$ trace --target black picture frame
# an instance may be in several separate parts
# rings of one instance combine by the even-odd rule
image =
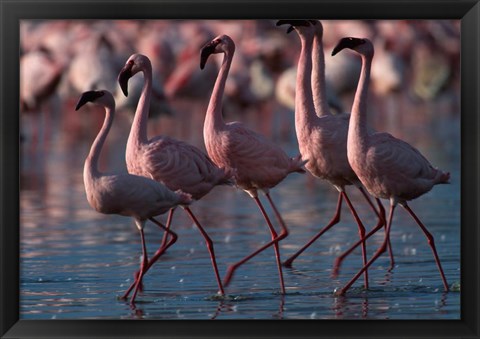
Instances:
[[[246,1],[188,0],[166,1],[157,0],[117,1],[0,0],[0,89],[0,190],[1,194],[0,223],[0,334],[2,338],[216,338],[390,338],[480,338],[480,284],[479,280],[480,256],[479,220],[478,216],[480,141],[479,107],[480,21],[480,5],[477,0],[395,1],[304,1],[264,1]],[[377,320],[367,321],[343,320],[301,320],[269,321],[223,320],[219,321],[127,320],[19,320],[19,89],[19,19],[179,19],[274,19],[307,17],[326,19],[461,19],[461,158],[461,250],[461,319],[445,321],[429,320],[407,321]]]

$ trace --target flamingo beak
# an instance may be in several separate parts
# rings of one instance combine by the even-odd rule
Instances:
[[[292,30],[293,32],[294,27],[304,26],[306,27],[310,26],[311,22],[307,20],[278,20],[276,24],[276,26],[278,26],[288,24],[291,26],[288,28],[286,33],[289,34]]]
[[[347,47],[341,43],[343,42],[341,40],[334,48],[331,53],[331,56],[334,56],[339,52],[345,48]]]
[[[207,61],[208,57],[215,52],[215,49],[216,47],[219,43],[219,41],[212,41],[208,43],[201,49],[200,68],[203,70]]]
[[[342,38],[337,44],[332,51],[331,55],[333,56],[335,55],[342,50],[346,48],[353,49],[357,46],[365,42],[364,41],[363,39],[348,37],[345,38]]]
[[[132,71],[133,63],[128,62],[122,69],[119,74],[118,77],[118,82],[125,96],[128,96],[128,81],[132,76]]]
[[[85,91],[81,96],[76,106],[75,111],[76,111],[79,109],[88,102],[92,102],[104,95],[103,91]]]

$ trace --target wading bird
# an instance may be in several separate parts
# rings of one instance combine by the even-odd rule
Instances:
[[[372,209],[379,219],[377,227],[385,224],[383,206],[377,197],[377,203],[381,212],[378,212],[362,186],[360,181],[348,162],[347,155],[347,134],[349,125],[350,115],[345,113],[333,115],[330,111],[327,101],[325,75],[324,53],[322,44],[323,28],[319,21],[296,20],[280,20],[276,25],[290,24],[289,32],[293,29],[297,32],[300,38],[302,47],[298,65],[296,84],[295,111],[295,123],[297,139],[302,157],[309,159],[305,167],[313,176],[329,181],[339,192],[336,211],[331,221],[298,251],[284,262],[284,266],[291,266],[294,260],[322,235],[340,221],[342,201],[345,200],[358,226],[360,239],[366,238],[365,229],[358,215],[345,190],[345,186],[353,185],[358,188]],[[362,242],[362,250],[363,266],[367,263],[365,242]],[[368,288],[368,278],[367,271],[365,271],[365,288]],[[344,254],[337,259],[339,265],[346,255]],[[391,255],[391,262],[393,268],[393,255]]]
[[[370,79],[370,73],[374,52],[373,44],[368,39],[350,38],[342,38],[332,52],[333,56],[346,47],[361,55],[362,65],[361,73],[352,108],[351,120],[348,132],[347,149],[348,160],[353,169],[368,192],[375,197],[390,200],[390,209],[384,242],[368,262],[343,288],[339,289],[336,293],[340,295],[345,293],[364,271],[386,250],[395,209],[398,203],[409,213],[425,234],[432,251],[446,292],[449,288],[436,249],[433,237],[413,211],[408,207],[407,201],[414,199],[430,191],[434,185],[448,183],[450,174],[433,167],[425,157],[416,149],[409,144],[386,133],[369,133],[367,129],[367,101]]]
[[[148,140],[147,133],[147,122],[152,92],[152,68],[150,60],[142,54],[132,54],[118,76],[118,82],[124,94],[128,96],[128,80],[141,71],[144,77],[144,83],[131,128],[126,147],[126,160],[128,172],[150,178],[162,183],[174,191],[179,189],[191,195],[194,200],[198,200],[208,193],[217,185],[232,184],[230,172],[216,166],[207,155],[197,148],[187,143],[165,136],[157,136]],[[220,293],[224,296],[224,292],[217,267],[213,243],[209,236],[188,206],[183,206],[184,209],[200,231],[206,242]],[[164,241],[149,263],[149,267],[155,262],[163,251]],[[167,228],[171,227],[170,222],[173,216],[174,208],[169,213]]]
[[[110,92],[103,90],[98,91],[87,91],[82,94],[75,109],[76,111],[85,104],[90,102],[104,106],[106,114],[103,125],[95,140],[85,161],[83,177],[87,199],[91,207],[102,214],[115,214],[134,217],[137,228],[140,232],[142,249],[142,262],[140,266],[140,271],[134,282],[135,289],[130,302],[133,304],[143,277],[148,265],[148,259],[143,230],[147,219],[153,222],[170,234],[172,238],[166,246],[170,246],[175,242],[177,237],[175,233],[167,229],[153,217],[164,213],[178,205],[189,205],[192,201],[191,196],[180,191],[174,192],[163,185],[145,177],[128,174],[106,174],[99,171],[98,164],[101,151],[113,122],[115,111],[115,102]]]
[[[235,50],[235,45],[232,39],[226,35],[220,35],[208,43],[202,48],[200,66],[203,70],[209,56],[213,54],[224,53],[224,58],[211,95],[206,114],[203,131],[205,144],[208,154],[217,165],[233,171],[237,186],[245,191],[254,199],[261,211],[266,221],[270,231],[272,240],[243,259],[229,267],[223,285],[228,285],[236,269],[241,265],[267,248],[274,245],[281,287],[281,293],[285,292],[278,242],[288,236],[288,230],[279,212],[271,199],[269,190],[277,185],[289,174],[295,172],[304,173],[305,171],[302,167],[306,161],[302,160],[300,156],[291,158],[278,146],[261,135],[252,131],[239,122],[224,123],[222,116],[222,102],[225,86]],[[281,226],[282,230],[279,236],[275,230],[258,197],[259,190],[264,192]]]

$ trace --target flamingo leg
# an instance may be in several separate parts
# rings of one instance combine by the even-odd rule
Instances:
[[[376,210],[373,204],[368,195],[361,187],[360,190],[363,194],[369,204],[378,216],[379,220],[376,226],[369,232],[365,235],[364,242],[368,239],[374,234],[381,228],[385,226],[386,231],[385,210],[380,200],[376,198],[377,203],[379,207],[379,211]],[[338,257],[336,258],[332,272],[332,279],[337,277],[342,263],[345,258],[364,241],[360,240],[355,243],[347,250]],[[391,265],[389,271],[394,268],[394,261],[392,249],[389,238],[387,245],[389,250],[390,260]]]
[[[173,213],[175,209],[175,207],[171,209],[170,209],[167,220],[166,226],[161,225],[166,230],[162,238],[162,242],[159,248],[155,253],[151,259],[149,263],[149,267],[153,265],[166,250],[169,247],[176,241],[176,238],[173,242],[169,243],[167,248],[167,242],[168,236],[170,232],[168,231],[170,228],[173,216]],[[134,276],[135,280],[138,279],[138,278],[140,271],[137,271]],[[139,290],[143,292],[143,284],[140,284]],[[155,219],[154,222],[158,224],[158,223]]]
[[[394,268],[395,262],[393,253],[393,249],[391,243],[390,236],[387,241],[388,248],[389,252],[390,262],[390,267],[388,271],[390,272]],[[379,207],[380,215],[381,215],[385,225],[385,233],[386,231],[385,212],[385,210],[379,198],[376,198],[377,204]]]
[[[428,231],[424,225],[416,215],[405,202],[402,205],[408,212],[413,218],[420,227],[427,238],[429,246],[430,246],[432,251],[439,271],[442,279],[445,291],[447,292],[449,291],[449,287],[444,274],[435,246],[434,238],[430,232]]]
[[[167,224],[166,226],[161,223],[157,220],[152,217],[153,218],[148,218],[159,227],[165,231],[166,233],[171,235],[171,239],[169,240],[165,246],[161,246],[155,253],[154,255],[149,262],[148,267],[149,268],[156,262],[163,253],[177,241],[178,237],[178,235],[174,232],[169,229],[172,219],[169,217],[167,220]]]
[[[369,206],[372,208],[373,212],[377,215],[378,221],[377,226],[380,225],[384,225],[385,227],[385,232],[387,229],[387,224],[385,220],[385,209],[380,199],[376,198],[374,199],[377,203],[378,207],[378,212],[377,210],[370,199],[369,195],[367,193],[363,187],[359,187],[360,193],[361,191],[363,195],[367,201]],[[390,257],[390,266],[389,271],[390,271],[394,268],[395,264],[395,260],[393,257],[393,251],[392,244],[390,241],[390,237],[388,240],[388,254]]]
[[[171,238],[165,246],[159,248],[151,259],[148,263],[143,275],[147,272],[150,268],[163,254],[167,249],[177,241],[178,237],[176,233],[168,229],[168,228],[152,217],[153,218],[148,218],[166,232],[171,234],[172,236]],[[136,285],[141,273],[141,270],[135,274],[135,280],[121,298],[122,299],[126,299],[130,293]],[[140,285],[141,287],[141,282]]]
[[[370,198],[363,187],[359,187],[360,191],[367,201],[369,205],[377,216],[379,220],[377,224],[377,226],[380,224],[385,225],[385,230],[386,232],[385,210],[379,198],[375,198],[376,201],[379,208],[378,212]],[[390,266],[389,271],[391,271],[394,267],[394,261],[393,250],[391,244],[390,237],[388,240],[388,248],[390,259]]]
[[[170,227],[173,216],[175,210],[175,206],[174,208],[170,209],[167,219],[166,226],[167,229],[170,229]],[[162,241],[160,247],[157,251],[158,252],[166,245],[168,237],[168,232],[165,232],[162,238]]]
[[[365,236],[365,228],[359,217],[348,196],[345,191],[340,191],[343,196],[358,226],[360,240],[362,241],[362,257],[364,267],[367,264]],[[368,270],[364,270],[364,279],[365,283],[364,287],[368,290]]]
[[[139,228],[140,233],[141,237],[142,253],[143,256],[142,261],[140,268],[140,274],[135,284],[135,287],[134,292],[130,301],[130,304],[133,305],[140,285],[142,281],[144,275],[147,269],[148,264],[148,260],[146,247],[143,228]]]
[[[334,215],[328,224],[324,227],[313,237],[299,250],[282,264],[287,267],[291,267],[294,260],[302,253],[321,236],[332,227],[340,221],[341,214],[341,210],[343,198],[341,193],[339,193],[336,211]]]
[[[345,286],[335,293],[337,295],[344,295],[345,293],[357,279],[361,276],[363,272],[367,270],[370,265],[383,253],[386,251],[387,246],[390,233],[391,226],[393,218],[394,210],[397,204],[391,203],[389,216],[387,224],[387,228],[384,241],[380,247],[373,256],[362,269],[360,269],[357,273]]]
[[[192,212],[189,207],[184,207],[185,210],[200,231],[206,242],[207,248],[210,254],[212,264],[219,289],[220,294],[223,295],[225,294],[224,291],[218,270],[214,250],[213,242],[207,233],[198,221],[194,214]]]
[[[247,256],[238,262],[232,265],[228,268],[226,276],[224,279],[224,286],[227,286],[231,280],[236,269],[243,264],[261,252],[273,245],[274,245],[276,255],[280,281],[281,289],[282,293],[285,293],[284,283],[278,246],[278,242],[288,236],[288,230],[284,224],[282,227],[282,232],[278,236],[275,230],[258,197],[254,197],[254,198],[264,217],[271,232],[272,240],[251,254]]]
[[[288,236],[288,229],[281,215],[273,201],[270,195],[270,193],[266,193],[266,196],[277,218],[282,229],[282,232],[287,233]]]
[[[284,237],[288,236],[289,232],[287,227],[281,215],[273,201],[271,197],[269,192],[267,191],[266,196],[282,229],[281,234]],[[282,266],[279,248],[277,241],[274,245],[276,257],[277,264],[280,280],[282,294],[285,294],[285,290],[283,278]],[[272,225],[269,226],[273,240],[279,237],[278,236],[275,230]]]
[[[384,226],[383,224],[377,224],[377,226],[370,231],[370,232],[365,235],[364,239],[360,239],[355,243],[347,250],[338,257],[337,257],[335,261],[334,266],[332,273],[332,277],[335,278],[338,274],[342,261],[354,250],[361,244],[374,234]]]

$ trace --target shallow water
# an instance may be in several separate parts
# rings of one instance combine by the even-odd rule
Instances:
[[[334,297],[334,290],[344,285],[361,267],[361,252],[358,248],[345,261],[337,278],[331,279],[332,266],[336,256],[357,240],[357,228],[347,208],[343,206],[341,222],[325,234],[295,261],[293,267],[283,269],[287,294],[281,296],[273,249],[268,249],[240,268],[227,288],[227,296],[221,300],[215,295],[217,287],[203,238],[182,210],[176,210],[173,227],[180,237],[144,278],[145,290],[137,296],[136,308],[118,299],[129,286],[140,261],[140,238],[131,218],[102,215],[92,210],[85,199],[82,177],[83,161],[103,118],[102,111],[70,113],[81,118],[73,122],[60,114],[22,117],[22,129],[27,137],[22,146],[21,165],[21,318],[26,319],[213,319],[460,319],[460,119],[458,114],[435,115],[432,111],[414,114],[414,118],[376,127],[402,137],[420,149],[434,165],[451,172],[451,185],[438,185],[429,193],[409,204],[434,236],[446,278],[455,291],[444,293],[441,280],[430,249],[422,232],[402,208],[396,209],[391,238],[396,262],[394,270],[388,274],[389,259],[385,254],[370,268],[370,290],[361,290],[361,278],[344,297]],[[245,193],[229,187],[218,187],[191,208],[214,241],[220,275],[224,275],[228,266],[269,241],[268,229],[253,200]],[[331,219],[338,195],[331,186],[307,175],[292,174],[272,191],[272,196],[290,229],[290,234],[280,245],[282,259],[287,259]],[[123,157],[129,122],[126,115],[118,114],[102,157],[103,167],[109,170],[124,170]],[[297,155],[292,117],[289,113],[281,115],[290,127],[286,133],[278,132],[281,121],[273,120],[274,132],[270,136],[292,155]],[[181,116],[176,119],[164,118],[149,122],[151,126],[185,125],[190,121],[189,131],[200,129],[191,142],[202,148],[200,116],[187,121]],[[359,193],[349,187],[348,192],[368,230],[375,225],[376,220]],[[149,253],[153,253],[159,245],[163,234],[152,224],[147,224],[146,235]],[[383,233],[379,232],[367,242],[369,258],[383,241]],[[269,214],[275,219],[266,199],[262,198]],[[256,117],[239,117],[248,121]],[[37,128],[36,140],[31,134]],[[183,135],[181,131],[168,133]]]

